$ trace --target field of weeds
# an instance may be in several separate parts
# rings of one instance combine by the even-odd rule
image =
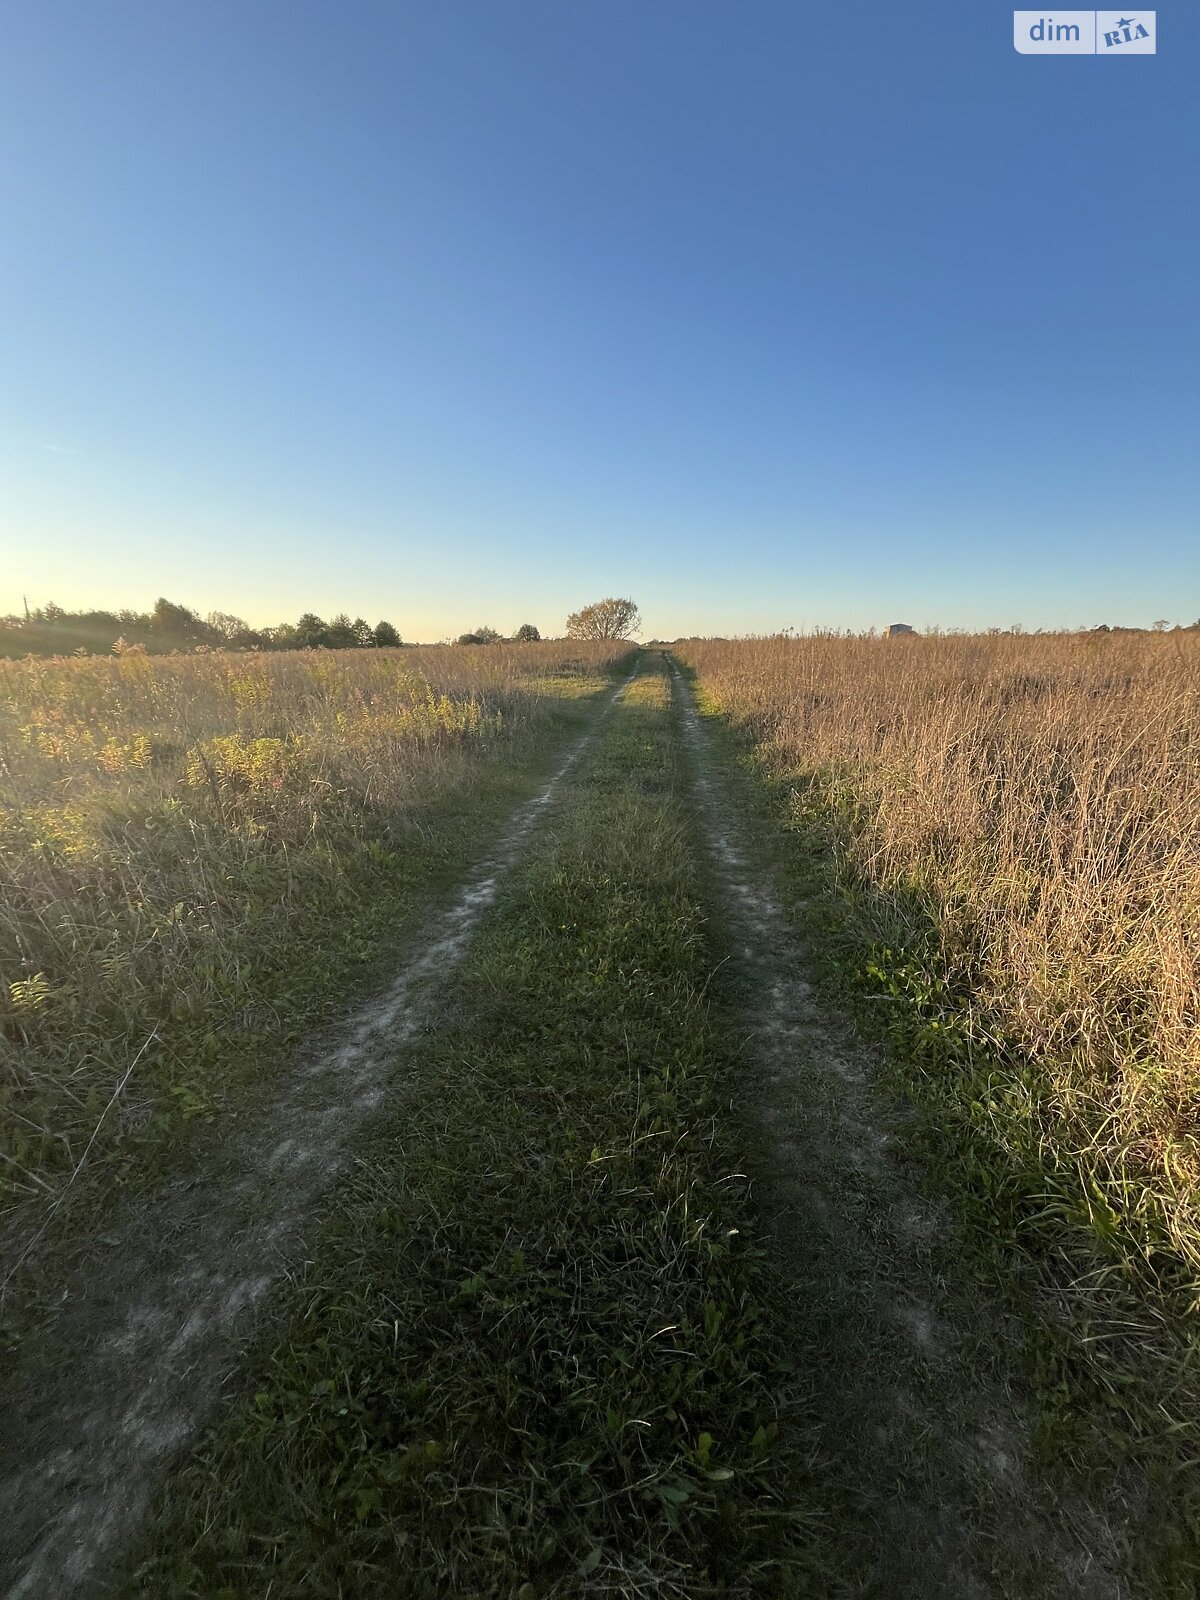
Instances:
[[[1179,633],[901,638],[812,637],[693,643],[681,649],[709,704],[746,732],[785,796],[790,828],[831,847],[860,938],[870,949],[856,977],[898,1036],[939,1116],[965,1122],[980,1164],[977,1175],[1002,1207],[1011,1201],[1030,1227],[1066,1228],[1101,1251],[1110,1272],[1154,1283],[1181,1312],[1194,1308],[1200,1284],[1200,1027],[1200,634]]]
[[[513,794],[514,774],[602,680],[627,647],[571,643],[465,649],[34,660],[0,663],[0,1186],[4,1211],[52,1202],[87,1152],[89,1170],[180,1131],[215,1108],[239,1074],[257,1074],[365,981],[407,908],[464,868],[463,852]]]

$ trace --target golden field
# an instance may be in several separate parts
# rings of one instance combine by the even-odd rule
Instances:
[[[1183,1273],[1190,1299],[1200,1275],[1196,1196],[1200,1151],[1200,632],[906,637],[785,637],[688,643],[677,652],[695,672],[709,704],[746,731],[771,773],[785,780],[792,825],[817,828],[834,850],[861,929],[877,948],[868,974],[885,999],[911,1003],[925,1019],[917,1040],[943,1103],[969,1094],[969,1114],[1027,1176],[1034,1203],[1065,1209],[1128,1262]]]

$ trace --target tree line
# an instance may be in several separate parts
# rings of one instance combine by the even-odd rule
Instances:
[[[0,618],[0,656],[128,653],[133,651],[157,654],[203,650],[260,650],[396,648],[404,643],[397,629],[385,619],[374,624],[340,613],[328,621],[311,612],[274,627],[254,628],[235,615],[218,611],[202,616],[187,607],[160,597],[148,613],[131,610],[70,612],[54,604]],[[637,633],[640,619],[633,601],[609,598],[584,607],[568,618],[566,632],[568,638],[621,638]],[[459,636],[457,643],[464,645],[509,642],[493,628],[484,626]],[[511,636],[512,643],[538,642],[542,636],[535,624],[523,623]]]
[[[274,627],[255,628],[233,614],[216,611],[203,616],[187,607],[160,597],[149,612],[130,610],[69,612],[54,604],[0,618],[0,656],[125,653],[130,650],[155,654],[203,650],[282,650],[318,647],[340,649],[400,646],[400,632],[386,619],[372,625],[341,613],[328,622],[313,613],[305,613],[294,623],[286,622]]]

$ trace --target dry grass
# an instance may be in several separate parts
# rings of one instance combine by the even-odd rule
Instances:
[[[134,1057],[139,1068],[104,1130],[104,1151],[205,1113],[231,1061],[249,1062],[312,1016],[309,999],[369,957],[371,943],[406,892],[435,877],[471,824],[471,800],[486,754],[524,751],[554,704],[589,691],[627,647],[567,643],[489,648],[29,660],[0,663],[0,1190],[11,1206],[56,1194]]]
[[[697,642],[680,649],[714,705],[748,730],[774,767],[792,777],[791,806],[833,836],[842,868],[892,975],[910,955],[903,982],[930,987],[960,1048],[933,1053],[943,1070],[992,1052],[1032,1064],[1032,1072],[999,1074],[985,1113],[1016,1162],[1074,1174],[1064,1204],[1104,1243],[1144,1269],[1180,1268],[1192,1299],[1200,1274],[1197,1192],[1200,1158],[1200,634],[955,637],[896,639],[829,637]]]

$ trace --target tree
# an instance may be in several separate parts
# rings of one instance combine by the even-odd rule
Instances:
[[[149,622],[152,633],[157,637],[185,643],[201,640],[205,633],[205,625],[196,614],[187,607],[173,603],[161,596],[157,601],[150,615]]]
[[[294,642],[297,648],[313,648],[328,645],[328,629],[323,619],[313,613],[304,613],[295,625]]]
[[[502,642],[502,636],[494,629],[485,625],[470,632],[464,633],[458,637],[457,643],[462,644],[485,645]]]
[[[625,598],[608,598],[585,606],[567,619],[567,636],[574,639],[614,639],[631,638],[640,630],[641,622],[638,607],[632,600]]]
[[[383,648],[393,648],[401,646],[403,641],[395,627],[389,622],[381,619],[373,631],[373,642],[376,647]]]
[[[351,625],[356,645],[360,647],[369,647],[374,645],[374,631],[363,618],[356,618]]]
[[[205,619],[207,628],[217,637],[227,642],[232,641],[240,635],[245,635],[251,631],[243,620],[232,614],[215,611],[209,613]]]
[[[346,613],[337,613],[331,621],[327,630],[326,641],[327,647],[333,649],[343,649],[356,647],[358,641],[355,635],[354,625]]]
[[[514,635],[514,642],[525,643],[540,642],[541,638],[539,629],[531,623],[523,623],[516,631]]]

